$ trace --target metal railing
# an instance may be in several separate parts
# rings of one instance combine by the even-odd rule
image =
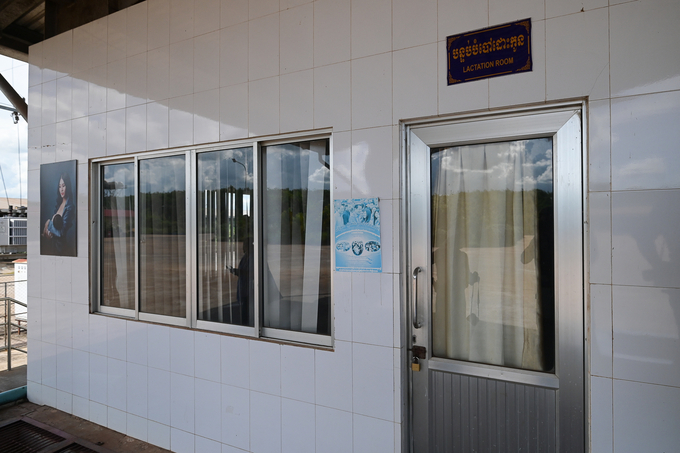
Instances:
[[[27,349],[21,349],[20,347],[12,345],[12,337],[16,331],[19,335],[23,331],[27,332],[28,328],[27,321],[27,303],[16,299],[15,297],[23,297],[25,301],[26,281],[18,282],[6,282],[0,283],[0,314],[0,335],[4,337],[4,345],[0,347],[0,352],[7,352],[7,370],[12,370],[12,351],[18,351],[27,354]],[[20,324],[21,320],[25,322],[25,326]]]

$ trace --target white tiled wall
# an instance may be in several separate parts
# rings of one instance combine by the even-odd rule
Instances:
[[[39,214],[39,164],[78,158],[79,186],[78,258],[40,257],[37,220],[29,220],[29,320],[29,398],[176,451],[331,452],[401,452],[401,425],[399,250],[400,203],[399,120],[588,96],[589,267],[590,439],[593,452],[673,451],[680,443],[680,309],[680,151],[680,60],[677,48],[680,5],[676,0],[607,1],[603,0],[424,1],[392,0],[149,0],[31,47],[29,59],[29,219]],[[326,127],[333,127],[335,197],[379,196],[383,212],[384,272],[380,274],[334,274],[335,351],[329,352],[88,315],[88,158]],[[446,86],[445,36],[526,17],[533,18],[533,72],[450,86]]]

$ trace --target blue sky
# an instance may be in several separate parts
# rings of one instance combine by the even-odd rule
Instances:
[[[0,109],[0,167],[3,174],[8,196],[12,198],[27,197],[27,124],[22,117],[16,126],[11,117],[11,112]],[[23,98],[28,99],[28,64],[24,62],[0,55],[0,72]],[[0,92],[0,104],[11,107],[11,104],[4,95]],[[0,179],[0,197],[5,198],[5,191]],[[21,165],[19,161],[18,146],[20,149]]]

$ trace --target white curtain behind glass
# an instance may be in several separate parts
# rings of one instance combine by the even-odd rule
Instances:
[[[541,325],[540,268],[538,249],[538,224],[537,187],[552,192],[552,172],[550,139],[465,146],[440,150],[432,153],[432,271],[433,351],[435,356],[535,370],[541,370],[544,366]]]

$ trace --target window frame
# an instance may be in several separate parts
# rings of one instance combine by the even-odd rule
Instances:
[[[334,347],[334,305],[333,301],[335,258],[332,248],[335,226],[331,219],[329,226],[331,239],[330,268],[330,334],[325,335],[273,328],[263,326],[263,268],[263,229],[262,220],[263,212],[265,147],[269,146],[328,139],[330,166],[330,204],[334,198],[333,175],[333,137],[330,130],[301,133],[238,140],[208,145],[188,146],[162,150],[149,151],[132,154],[89,159],[90,181],[90,292],[90,312],[127,319],[226,334],[304,344],[325,347]],[[253,191],[250,211],[253,221],[254,271],[254,327],[198,319],[198,182],[197,167],[198,155],[206,152],[236,149],[251,147],[253,154]],[[185,193],[186,237],[186,317],[178,317],[140,312],[140,273],[141,269],[139,245],[139,175],[140,161],[178,155],[185,155],[186,188]],[[102,305],[102,266],[103,248],[102,225],[103,169],[106,165],[132,163],[134,167],[134,309],[121,308]]]

